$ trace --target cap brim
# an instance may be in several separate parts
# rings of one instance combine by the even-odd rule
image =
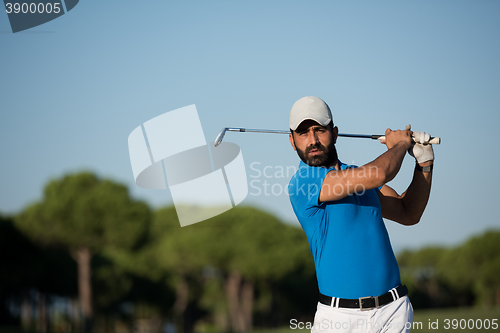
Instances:
[[[315,116],[313,117],[308,117],[304,118],[299,121],[292,124],[290,124],[290,129],[294,131],[298,128],[300,124],[306,120],[312,120],[316,122],[322,126],[327,126],[331,121],[332,120],[328,117],[320,116]]]

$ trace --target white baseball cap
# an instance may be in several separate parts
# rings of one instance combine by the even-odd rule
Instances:
[[[323,126],[327,126],[333,119],[330,109],[326,103],[321,99],[317,97],[313,96],[307,96],[302,98],[295,102],[291,109],[290,113],[289,122],[289,126],[291,130],[295,131],[300,124],[305,120],[313,120]]]

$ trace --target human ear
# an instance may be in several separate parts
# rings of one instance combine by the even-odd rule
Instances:
[[[295,143],[293,137],[293,133],[290,133],[289,135],[289,139],[292,146],[295,151],[296,151]]]

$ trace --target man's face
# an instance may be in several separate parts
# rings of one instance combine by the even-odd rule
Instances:
[[[306,120],[300,124],[298,128],[294,132],[290,134],[290,142],[303,162],[311,166],[321,166],[328,167],[332,166],[336,163],[338,158],[335,146],[338,130],[337,126],[333,128],[330,126],[324,127],[312,120]]]

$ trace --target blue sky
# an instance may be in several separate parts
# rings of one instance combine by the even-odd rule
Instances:
[[[386,128],[404,128],[405,124],[443,138],[443,145],[435,147],[436,160],[431,198],[420,224],[413,227],[404,227],[386,222],[395,249],[413,248],[431,244],[453,245],[487,229],[500,227],[497,211],[499,147],[495,132],[500,118],[500,6],[498,1],[196,1],[192,2],[108,0],[82,0],[72,11],[57,19],[24,32],[12,34],[6,13],[0,15],[0,125],[0,213],[14,213],[41,197],[43,187],[49,179],[80,170],[90,170],[128,185],[133,195],[157,207],[172,203],[169,191],[143,190],[134,184],[127,147],[127,137],[134,128],[155,116],[191,104],[196,104],[207,141],[212,141],[223,127],[287,129],[289,109],[297,99],[309,95],[319,96],[330,105],[340,132],[351,133],[382,134]],[[275,134],[228,133],[225,140],[237,143],[241,147],[251,186],[245,204],[258,206],[279,216],[284,222],[297,223],[286,194],[256,195],[266,182],[278,192],[286,187],[290,174],[278,172],[297,166],[299,161],[286,136]],[[363,165],[385,151],[385,146],[373,141],[358,139],[339,139],[337,147],[342,162]],[[411,181],[414,160],[408,156],[399,175],[389,184],[401,193]],[[257,176],[265,167],[271,177]]]

